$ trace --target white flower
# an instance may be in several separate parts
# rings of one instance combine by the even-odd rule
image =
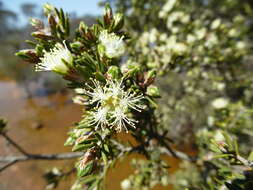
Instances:
[[[191,44],[195,42],[196,41],[196,37],[194,35],[190,34],[188,34],[187,37],[187,42]]]
[[[221,24],[221,19],[215,19],[211,24],[211,29],[215,30],[215,29],[219,28],[219,27]]]
[[[89,117],[90,121],[89,124],[91,125],[95,125],[95,129],[97,129],[100,125],[103,130],[105,129],[105,128],[109,123],[107,119],[108,111],[108,109],[106,108],[98,108],[98,110],[93,112],[91,112],[91,116]]]
[[[177,1],[178,0],[168,0],[166,4],[164,5],[163,10],[163,11],[168,12],[170,12],[174,7]]]
[[[212,106],[216,109],[221,109],[227,107],[227,106],[229,102],[227,99],[223,98],[218,98],[212,101]]]
[[[131,181],[127,179],[126,179],[122,181],[121,184],[121,188],[124,190],[130,190],[131,188]]]
[[[239,48],[237,49],[242,50],[246,48],[247,46],[247,44],[243,41],[239,41],[238,43],[237,41],[236,48]]]
[[[137,124],[137,121],[128,117],[125,112],[126,111],[122,110],[120,106],[118,107],[113,111],[112,112],[111,120],[112,118],[113,122],[111,124],[111,126],[116,128],[117,131],[122,131],[122,129],[125,129],[127,132],[128,130],[126,126],[126,124],[130,125],[131,127],[136,128],[135,125],[136,122]]]
[[[89,104],[96,104],[96,109],[89,111],[88,121],[90,125],[94,125],[96,130],[99,126],[103,130],[107,127],[116,129],[118,132],[123,130],[127,131],[127,125],[128,125],[134,128],[137,121],[133,119],[129,116],[129,111],[134,110],[140,112],[142,111],[143,107],[139,102],[143,99],[143,95],[137,95],[129,91],[125,91],[121,80],[120,82],[116,81],[109,80],[104,86],[97,81],[93,81],[94,88],[88,85],[87,84],[87,89],[88,90],[84,89],[84,94],[90,97]]]
[[[100,33],[99,38],[100,42],[103,47],[105,48],[104,52],[107,57],[111,58],[118,57],[124,54],[125,50],[125,45],[123,39],[124,36],[120,37],[118,36],[114,33],[108,33],[108,31],[106,30],[104,30]]]
[[[206,36],[207,30],[206,28],[202,28],[195,31],[195,33],[196,37],[200,40],[204,38]]]
[[[158,34],[158,32],[156,28],[155,28],[151,29],[151,30],[149,34],[149,39],[150,43],[152,43],[156,42]]]
[[[37,70],[35,71],[53,71],[62,74],[67,74],[67,73],[69,69],[67,65],[71,65],[73,61],[73,57],[71,53],[67,48],[67,47],[62,45],[59,43],[57,43],[53,49],[49,52],[44,51],[44,57],[41,58],[41,63],[37,64],[35,69]]]
[[[128,107],[140,112],[143,108],[143,106],[139,105],[138,106],[138,102],[144,97],[141,95],[137,95],[129,93],[131,92],[126,92],[122,97],[119,102],[120,106],[124,108]]]

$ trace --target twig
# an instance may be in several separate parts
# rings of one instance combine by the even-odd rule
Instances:
[[[21,153],[25,155],[28,155],[28,153],[21,147],[13,140],[5,133],[1,133],[2,136],[14,147]]]
[[[12,161],[8,163],[1,167],[0,168],[0,172],[1,172],[11,166],[15,164],[17,161]]]
[[[33,154],[29,153],[26,151],[6,134],[7,133],[1,133],[0,135],[1,135],[15,148],[21,153],[22,153],[22,155],[14,156],[0,156],[0,163],[7,163],[1,167],[0,168],[0,172],[1,172],[14,164],[18,163],[18,162],[34,160],[63,160],[76,158],[82,156],[83,154],[82,152],[70,153],[49,154]]]
[[[240,161],[244,166],[253,168],[253,162],[244,158],[239,155],[236,155],[236,159]]]
[[[1,172],[14,164],[18,163],[18,162],[34,160],[60,160],[73,159],[81,156],[84,154],[81,152],[77,152],[75,153],[69,153],[51,154],[29,154],[18,156],[0,156],[0,162],[6,163],[7,161],[7,164],[1,167],[0,168],[0,172]]]
[[[12,162],[14,161],[19,162],[23,161],[38,160],[58,160],[71,159],[79,157],[83,155],[83,153],[81,152],[78,152],[74,153],[69,153],[51,154],[30,154],[18,156],[0,156],[0,162]]]
[[[162,152],[160,153],[165,154],[171,157],[192,162],[194,162],[198,159],[196,158],[198,157],[190,156],[184,153],[179,151],[173,150],[173,154],[169,149],[168,151],[167,147],[156,147]],[[140,150],[140,146],[132,147],[128,147],[121,144],[116,141],[112,141],[113,144],[116,145],[119,150],[124,153],[129,152],[138,152]]]

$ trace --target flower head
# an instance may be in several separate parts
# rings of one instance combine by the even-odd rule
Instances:
[[[104,52],[107,57],[112,58],[121,56],[125,51],[125,45],[123,40],[123,36],[121,37],[118,36],[114,33],[108,33],[108,31],[107,30],[103,30],[100,34],[99,36],[99,40],[104,49]]]
[[[35,69],[37,70],[35,71],[53,71],[61,74],[65,74],[67,73],[69,69],[68,65],[71,65],[73,61],[73,57],[71,53],[67,48],[67,47],[59,43],[57,43],[53,49],[49,52],[44,51],[44,57],[41,58],[41,63],[37,64]]]
[[[218,98],[212,101],[212,106],[216,109],[221,109],[227,107],[227,106],[229,103],[230,102],[226,99],[221,97],[222,98]]]
[[[123,129],[127,131],[127,127],[128,125],[135,128],[137,121],[130,117],[129,114],[130,110],[141,111],[144,107],[139,103],[143,99],[143,95],[137,95],[129,91],[125,91],[121,80],[120,82],[116,81],[109,80],[105,85],[101,85],[98,81],[92,81],[95,88],[91,88],[88,84],[86,89],[83,90],[84,94],[90,97],[89,104],[96,104],[96,108],[90,111],[87,117],[89,125],[94,125],[96,130],[100,126],[102,130],[107,127],[117,129],[115,130],[120,131]]]

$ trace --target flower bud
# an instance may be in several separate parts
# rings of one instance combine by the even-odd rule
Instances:
[[[114,20],[114,29],[117,30],[121,29],[123,27],[124,23],[124,18],[122,13],[117,13],[116,15],[115,13]]]
[[[43,29],[44,25],[42,21],[38,19],[34,18],[30,18],[29,21],[31,25],[37,29]]]
[[[39,58],[36,53],[34,49],[24,49],[26,50],[22,50],[16,53],[16,57],[17,56],[21,58],[30,63],[37,63],[39,60]]]
[[[109,4],[106,4],[104,11],[104,22],[106,25],[110,25],[113,19],[113,13],[111,8]]]
[[[110,66],[107,72],[109,78],[112,79],[119,79],[121,76],[121,72],[119,68],[120,67],[114,66]]]
[[[82,20],[79,25],[79,31],[81,34],[85,34],[87,31],[88,27]]]
[[[47,3],[43,5],[43,10],[45,15],[48,16],[52,11],[53,13],[54,7],[54,6],[48,3]]]
[[[50,26],[51,29],[55,29],[57,24],[55,17],[52,15],[51,14],[48,18],[48,22]]]
[[[43,30],[36,31],[32,33],[32,36],[36,38],[39,38],[45,40],[49,40],[53,39],[53,35],[52,37],[51,34],[47,29],[43,29]]]
[[[156,97],[154,98],[160,97],[160,93],[158,87],[153,85],[152,85],[148,87],[147,90],[147,94],[152,97]]]

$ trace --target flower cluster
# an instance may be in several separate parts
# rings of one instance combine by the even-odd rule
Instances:
[[[131,109],[140,112],[143,108],[140,101],[143,99],[143,95],[138,95],[129,91],[125,91],[121,80],[119,83],[118,81],[108,80],[104,86],[99,82],[95,80],[92,81],[94,88],[87,84],[85,89],[76,89],[76,93],[85,95],[89,97],[89,100],[86,102],[90,105],[95,105],[93,109],[88,112],[87,120],[90,125],[95,126],[95,129],[102,128],[103,131],[106,127],[113,128],[119,132],[123,129],[128,131],[127,126],[128,125],[134,128],[137,121],[130,116],[129,112]]]

